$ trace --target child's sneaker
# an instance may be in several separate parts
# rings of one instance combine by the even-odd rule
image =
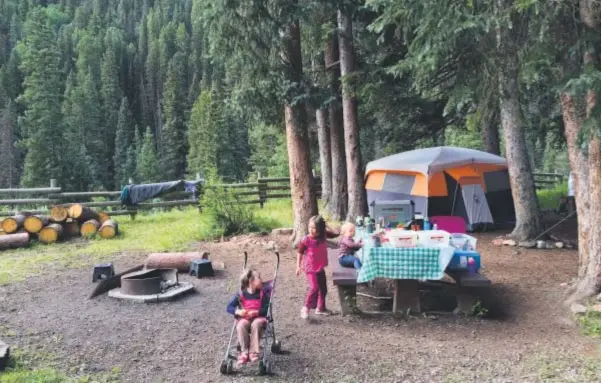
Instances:
[[[332,315],[332,312],[330,310],[326,309],[321,310],[317,309],[316,308],[315,313],[316,315],[320,315],[327,316]]]
[[[309,309],[307,307],[303,307],[301,308],[300,317],[305,320],[309,318]]]

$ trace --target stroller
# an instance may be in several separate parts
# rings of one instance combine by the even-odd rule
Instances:
[[[259,364],[259,371],[260,375],[272,374],[273,370],[273,359],[272,354],[277,354],[281,352],[281,343],[276,338],[273,318],[272,307],[275,286],[278,273],[280,260],[279,253],[275,252],[277,262],[273,280],[263,282],[263,288],[264,292],[269,298],[269,303],[267,315],[267,323],[260,342],[261,346]],[[234,370],[234,364],[237,359],[237,353],[240,352],[240,345],[233,346],[234,333],[236,332],[237,321],[235,319],[224,358],[221,362],[219,370],[223,374],[231,374]],[[247,252],[244,252],[244,260],[243,271],[247,266]]]

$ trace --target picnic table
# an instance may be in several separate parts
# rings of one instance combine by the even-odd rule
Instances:
[[[395,281],[394,289],[393,312],[409,309],[415,312],[420,312],[419,288],[418,281],[439,280],[443,278],[446,269],[453,256],[454,248],[450,246],[440,247],[422,247],[404,248],[394,247],[390,242],[383,242],[380,247],[374,247],[370,235],[361,232],[356,234],[355,240],[363,239],[364,245],[358,254],[362,262],[362,266],[357,275],[357,283],[363,283],[371,281],[378,277],[391,279]]]

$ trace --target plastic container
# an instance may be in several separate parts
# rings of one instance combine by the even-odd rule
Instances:
[[[396,229],[390,231],[388,235],[391,244],[395,247],[416,247],[418,243],[418,232],[413,231],[409,230],[404,230]]]
[[[468,250],[468,251],[473,250],[477,250],[477,239],[469,235],[463,234],[453,233],[455,234],[451,234],[450,243],[451,246],[457,249]]]
[[[423,231],[419,232],[419,245],[426,247],[440,247],[449,246],[450,242],[450,235],[448,232],[441,230],[429,230],[427,231]]]
[[[474,266],[470,267],[473,269],[470,271],[475,273],[480,269],[481,265],[481,257],[479,253],[475,251],[471,251],[455,250],[451,260],[447,267],[451,270],[455,270],[462,271],[469,270],[469,258],[472,258],[474,261]]]

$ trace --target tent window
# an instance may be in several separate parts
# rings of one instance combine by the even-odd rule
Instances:
[[[393,174],[387,173],[384,181],[382,189],[383,191],[399,193],[407,194],[411,194],[412,189],[414,185],[415,179],[415,175],[407,175]]]
[[[500,171],[490,172],[484,173],[484,179],[486,187],[487,192],[492,192],[508,190],[510,189],[509,175],[507,170],[502,170],[504,171]]]

